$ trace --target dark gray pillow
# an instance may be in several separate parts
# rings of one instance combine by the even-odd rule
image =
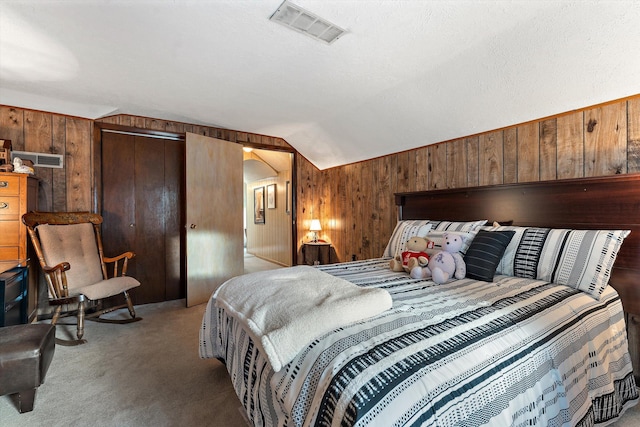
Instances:
[[[492,282],[497,267],[505,251],[515,232],[513,231],[491,231],[479,230],[465,254],[464,259],[466,266],[466,277],[477,280]]]

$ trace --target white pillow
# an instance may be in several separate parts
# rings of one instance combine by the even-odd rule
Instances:
[[[612,268],[618,252],[624,240],[629,234],[630,230],[589,230],[555,229],[532,227],[504,226],[495,228],[497,230],[514,230],[515,233],[498,266],[496,273],[519,277],[537,279],[574,287],[598,299],[608,284]]]
[[[487,220],[481,220],[464,222],[456,221],[448,221],[444,220],[440,221],[436,221],[432,220],[430,222],[432,226],[432,230],[447,231],[471,231],[478,230],[482,226],[486,224]]]

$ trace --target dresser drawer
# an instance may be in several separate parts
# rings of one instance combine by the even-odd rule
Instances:
[[[0,196],[0,218],[5,219],[20,219],[20,200],[19,196]]]
[[[17,246],[0,246],[0,260],[16,260],[20,259],[19,254],[19,247]]]
[[[16,196],[20,194],[20,176],[2,175],[4,176],[0,176],[0,196],[11,195],[16,195]]]
[[[19,245],[18,237],[20,232],[20,223],[17,219],[15,220],[4,220],[0,221],[0,246],[14,246]]]

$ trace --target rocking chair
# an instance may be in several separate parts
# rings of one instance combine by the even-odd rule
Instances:
[[[128,291],[141,284],[136,279],[126,276],[128,261],[136,255],[131,251],[112,258],[104,256],[100,228],[103,219],[100,215],[87,212],[28,212],[21,219],[26,226],[48,286],[50,305],[56,306],[51,323],[55,325],[60,317],[77,314],[77,340],[56,340],[61,345],[75,345],[85,343],[83,339],[85,318],[112,323],[128,323],[142,319],[136,316],[133,304]],[[127,306],[131,319],[120,320],[99,318],[101,315]],[[127,304],[106,308],[102,308],[102,300],[123,293]],[[77,310],[69,312],[62,312],[62,307],[69,304],[77,304]],[[96,312],[86,313],[89,301],[97,303]],[[112,278],[108,276],[107,263],[112,269]]]

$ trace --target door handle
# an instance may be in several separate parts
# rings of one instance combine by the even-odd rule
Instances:
[[[197,226],[195,224],[191,224],[190,227],[190,229],[195,229]]]
[[[9,204],[5,202],[0,202],[0,209],[5,209],[9,208]]]

